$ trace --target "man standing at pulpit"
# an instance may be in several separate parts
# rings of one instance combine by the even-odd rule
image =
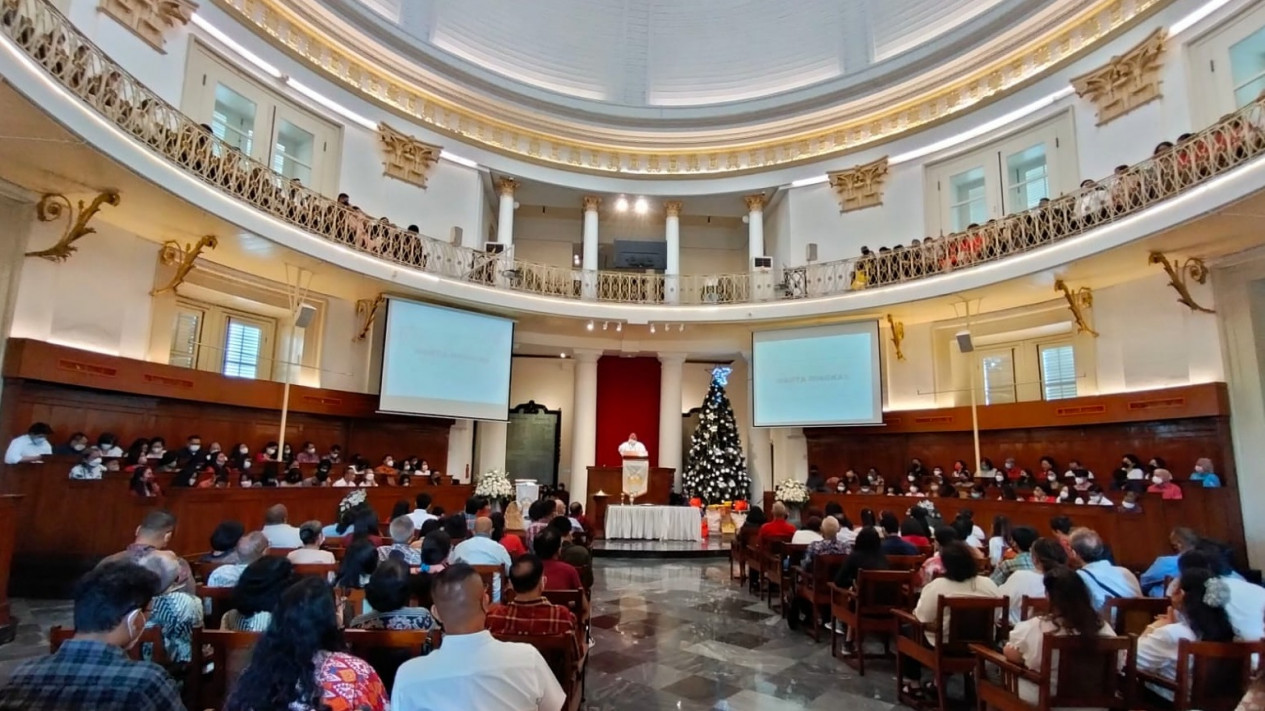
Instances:
[[[629,435],[628,440],[620,445],[618,450],[621,457],[648,457],[648,452],[644,444],[638,441],[636,433],[634,432]]]

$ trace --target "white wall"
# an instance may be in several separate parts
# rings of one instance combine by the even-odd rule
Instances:
[[[180,25],[168,33],[164,51],[158,51],[120,23],[99,10],[100,0],[65,0],[69,5],[67,15],[74,25],[140,81],[172,105],[179,106],[184,80],[183,74],[189,45],[189,31]]]
[[[1097,365],[1097,388],[1103,394],[1226,380],[1216,315],[1193,312],[1176,301],[1177,293],[1168,286],[1166,277],[1160,272],[1152,276],[1094,292],[1093,326],[1101,335],[1094,340]],[[1191,282],[1192,294],[1200,305],[1215,309],[1212,285],[1199,286]]]
[[[79,240],[75,245],[78,249],[68,260],[60,264],[37,258],[24,259],[10,336],[46,341],[130,358],[145,359],[149,350],[152,298],[148,295],[154,284],[159,245],[98,220],[93,223],[98,231]],[[28,250],[39,250],[52,246],[60,237],[64,222],[42,223],[33,223]]]
[[[511,376],[510,407],[533,401],[550,409],[562,410],[559,467],[559,481],[570,481],[572,432],[574,425],[574,360],[558,358],[514,357],[512,363]],[[506,465],[512,473],[514,463],[507,461]]]

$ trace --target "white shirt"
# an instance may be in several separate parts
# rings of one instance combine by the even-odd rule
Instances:
[[[450,562],[464,562],[471,565],[500,565],[508,576],[513,562],[506,548],[498,542],[492,540],[488,535],[476,535],[461,542],[453,548],[449,558]],[[493,578],[493,602],[501,602],[500,590],[501,577],[497,576]]]
[[[839,542],[851,545],[855,542],[857,535],[857,531],[847,528],[841,528],[836,536],[836,538]]]
[[[1184,639],[1194,641],[1196,636],[1191,628],[1184,623],[1178,622],[1155,628],[1149,628],[1137,639],[1136,660],[1137,669],[1161,676],[1171,681],[1176,679],[1176,666],[1179,642]],[[1152,690],[1161,691],[1149,686]]]
[[[423,509],[416,509],[407,515],[412,519],[415,530],[421,529],[425,522],[431,519],[438,518]]]
[[[303,548],[298,548],[288,553],[287,557],[292,564],[300,565],[323,564],[333,564],[337,562],[332,552],[323,550]]]
[[[1001,561],[1007,547],[1006,541],[1001,536],[993,536],[988,541],[988,553],[990,561],[994,566],[998,565]]]
[[[1010,614],[1011,623],[1019,623],[1022,612],[1022,600],[1024,596],[1035,598],[1046,598],[1046,591],[1044,585],[1044,574],[1030,569],[1014,570],[1000,587],[1000,594],[1009,597],[1011,607]]]
[[[1018,623],[1010,632],[1008,643],[1018,649],[1022,656],[1024,665],[1027,669],[1040,672],[1042,663],[1044,634],[1058,632],[1057,626],[1047,618],[1040,615]],[[1020,698],[1031,704],[1039,703],[1039,689],[1035,684],[1020,678],[1018,690]],[[1055,685],[1058,675],[1058,655],[1051,660],[1050,678]],[[1098,632],[1100,636],[1114,636],[1114,630],[1104,621]],[[1056,689],[1052,688],[1050,693],[1055,693]]]
[[[116,445],[107,449],[103,448],[100,449],[102,456],[108,458],[116,458],[121,457],[125,454],[122,449]]]
[[[22,435],[13,439],[7,449],[4,460],[5,464],[16,464],[21,462],[24,458],[31,457],[48,456],[52,454],[52,446],[46,439],[38,443],[32,439],[30,435]]]
[[[270,547],[277,548],[301,548],[303,544],[300,537],[298,528],[287,523],[266,525],[260,530],[268,541]]]
[[[790,542],[793,545],[809,544],[823,539],[820,533],[806,529],[802,529],[795,532]]]
[[[939,597],[1001,597],[1000,589],[987,577],[977,576],[961,583],[946,577],[937,578],[926,585],[922,590],[917,604],[913,612],[914,616],[925,624],[935,624],[937,620]],[[934,631],[927,631],[926,635],[929,643],[934,644],[935,635]],[[947,613],[944,622],[946,629],[949,622]]]
[[[987,538],[984,532],[978,525],[974,525],[971,533],[967,538],[966,543],[975,548],[979,548],[983,546],[987,539]]]
[[[445,635],[442,646],[428,655],[408,660],[398,670],[391,698],[392,711],[432,711],[436,709],[479,709],[483,711],[560,711],[566,700],[565,694],[554,675],[539,652],[528,644],[497,641],[487,630],[475,634]]]
[[[1265,638],[1265,588],[1235,577],[1225,576],[1219,579],[1229,586],[1230,596],[1225,609],[1236,636],[1241,641],[1255,642]]]
[[[332,483],[331,487],[354,487],[357,485],[353,482],[349,482],[344,479],[340,478]]]
[[[623,442],[619,447],[619,453],[621,456],[644,457],[648,456],[648,452],[645,446],[639,441],[630,441]]]

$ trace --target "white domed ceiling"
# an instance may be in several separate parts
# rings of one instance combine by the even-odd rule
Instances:
[[[1053,10],[1076,10],[1077,0],[756,0],[540,0],[311,0],[356,29],[391,41],[391,48],[432,69],[445,70],[481,89],[549,105],[581,118],[586,112],[607,118],[682,119],[721,115],[737,116],[798,102],[834,102],[852,99],[962,56]]]

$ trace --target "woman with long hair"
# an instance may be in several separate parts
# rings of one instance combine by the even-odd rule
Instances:
[[[162,491],[155,478],[153,470],[149,465],[137,465],[133,470],[129,485],[129,489],[134,496],[141,497],[156,497],[162,495]]]
[[[493,526],[491,538],[502,545],[510,555],[512,559],[527,552],[521,538],[516,534],[507,532],[507,518],[505,513],[499,512],[493,512],[490,516]],[[511,506],[517,505],[512,501]]]
[[[366,540],[361,540],[353,543],[346,549],[334,583],[336,587],[343,589],[359,589],[365,586],[376,569],[379,559],[376,545]]]
[[[232,597],[233,608],[224,614],[220,629],[253,632],[264,632],[270,627],[273,613],[284,591],[294,580],[292,563],[286,558],[277,556],[264,556],[246,567],[233,590]]]
[[[1111,626],[1101,619],[1093,607],[1088,589],[1080,576],[1065,566],[1055,566],[1046,572],[1043,579],[1046,595],[1049,601],[1049,613],[1030,618],[1015,625],[1003,651],[1009,661],[1039,671],[1042,659],[1044,636],[1050,634],[1061,636],[1073,635],[1081,637],[1088,646],[1094,637],[1115,635]],[[1039,702],[1039,687],[1024,679],[1019,679],[1019,697],[1031,705]],[[1051,678],[1057,678],[1057,657],[1052,663]]]
[[[993,566],[998,565],[1004,557],[1009,548],[1011,525],[1009,518],[1003,515],[998,515],[993,518],[991,532],[991,536],[988,541],[989,559]]]
[[[1029,553],[1034,569],[1017,569],[1012,571],[1000,587],[1001,593],[1009,598],[1011,607],[1010,617],[1011,623],[1018,623],[1022,616],[1023,597],[1042,598],[1046,596],[1044,574],[1057,568],[1067,566],[1068,562],[1067,552],[1056,538],[1039,538],[1030,546]]]
[[[229,711],[315,710],[344,711],[364,709],[383,711],[388,707],[389,699],[383,682],[369,664],[346,652],[334,597],[327,585],[318,578],[308,577],[298,581],[283,593],[274,613],[272,624],[256,644],[249,666],[245,669],[231,693],[225,708]]]
[[[1229,585],[1207,568],[1191,568],[1183,571],[1171,596],[1172,605],[1167,613],[1156,620],[1139,636],[1137,646],[1137,669],[1175,681],[1178,644],[1182,640],[1217,642],[1231,642],[1236,637],[1225,607],[1231,599]],[[1171,700],[1171,693],[1164,689],[1147,687]]]

